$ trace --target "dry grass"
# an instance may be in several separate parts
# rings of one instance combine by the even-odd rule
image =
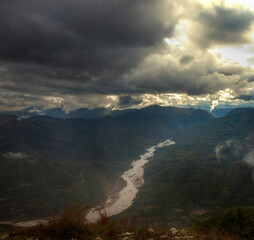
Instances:
[[[27,228],[16,233],[18,235],[35,236],[41,239],[47,239],[45,238],[56,239],[68,239],[75,238],[79,239],[91,235],[91,231],[88,227],[88,223],[85,218],[85,213],[87,208],[79,208],[71,207],[66,210],[59,218],[55,218],[51,220],[46,224],[42,224],[32,227]]]
[[[116,239],[118,235],[126,231],[130,231],[130,228],[119,225],[113,222],[110,222],[106,214],[107,213],[100,212],[100,220],[96,223],[88,223],[85,217],[87,207],[81,208],[77,208],[73,207],[68,209],[58,218],[52,219],[46,224],[41,224],[36,226],[23,229],[11,234],[12,237],[35,237],[39,239],[50,239],[55,240],[76,239],[80,240],[87,239],[94,239],[99,236],[103,237],[103,239]]]

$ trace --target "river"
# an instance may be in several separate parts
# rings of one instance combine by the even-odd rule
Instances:
[[[144,182],[143,176],[144,174],[144,170],[143,166],[149,162],[149,158],[153,157],[156,149],[174,144],[176,143],[169,139],[145,150],[145,152],[142,156],[141,154],[139,159],[131,163],[131,169],[123,173],[121,177],[124,182],[126,183],[124,187],[117,192],[109,195],[107,200],[101,205],[91,209],[86,215],[86,219],[90,222],[95,222],[100,219],[99,211],[106,214],[108,217],[119,214],[131,206],[133,201],[138,193],[138,189]],[[14,225],[24,227],[37,225],[39,223],[44,223],[49,222],[46,220],[36,220],[30,221],[19,222]],[[0,222],[1,225],[7,222]]]
[[[169,139],[165,141],[158,144],[147,149],[143,155],[140,155],[140,159],[132,162],[131,165],[132,168],[124,172],[121,177],[126,183],[125,187],[120,190],[117,194],[110,194],[105,202],[99,206],[91,209],[86,216],[86,219],[90,222],[95,222],[100,219],[99,211],[106,214],[109,217],[120,213],[129,208],[132,204],[138,192],[138,188],[144,183],[143,174],[144,176],[144,170],[143,166],[149,162],[149,158],[153,157],[156,149],[174,144],[176,143]]]

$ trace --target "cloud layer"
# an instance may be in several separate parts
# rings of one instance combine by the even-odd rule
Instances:
[[[94,107],[99,106],[130,107],[144,104],[145,94],[151,94],[155,96],[164,96],[168,94],[183,94],[195,99],[199,96],[212,100],[211,96],[218,97],[219,92],[230,88],[233,93],[231,100],[248,101],[253,101],[253,71],[251,67],[242,66],[231,61],[221,61],[219,57],[211,52],[211,48],[218,46],[250,44],[252,40],[249,36],[252,31],[254,16],[252,11],[244,8],[233,8],[224,4],[205,6],[197,1],[156,0],[77,0],[69,1],[65,0],[43,1],[25,0],[21,2],[17,0],[2,0],[0,4],[0,109],[17,108],[35,105],[43,105],[47,107],[63,104],[68,108],[75,108],[83,106]]]

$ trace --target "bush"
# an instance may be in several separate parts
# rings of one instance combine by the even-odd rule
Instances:
[[[197,220],[194,224],[194,229],[199,230],[197,231],[209,232],[210,230],[214,230],[219,232],[232,234],[240,237],[244,239],[254,239],[254,208],[252,207],[239,207],[237,208],[231,208],[224,211],[216,216],[212,217],[209,217],[205,219],[201,219]]]

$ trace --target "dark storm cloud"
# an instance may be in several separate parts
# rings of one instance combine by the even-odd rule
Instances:
[[[138,105],[142,103],[142,100],[137,98],[137,99],[132,97],[131,95],[126,95],[128,96],[119,96],[119,101],[118,103],[120,107],[129,107],[134,105]]]
[[[147,48],[160,44],[163,38],[172,34],[174,27],[174,22],[165,27],[164,19],[156,16],[159,4],[164,4],[162,0],[155,4],[152,0],[125,0],[121,1],[111,0],[81,0],[69,1],[65,0],[43,1],[25,0],[21,2],[17,0],[11,0],[9,1],[1,1],[0,6],[0,58],[4,61],[41,64],[52,67],[63,68],[76,68],[95,73],[114,68],[114,71],[125,71],[134,66],[148,53]]]
[[[246,101],[250,101],[254,100],[254,95],[241,95],[236,98],[242,100]]]
[[[182,65],[185,65],[189,63],[193,60],[193,57],[190,55],[185,55],[181,57],[179,61]]]
[[[248,77],[248,82],[254,82],[254,75],[252,75]]]
[[[254,83],[254,75],[252,74],[247,74],[243,75],[244,76],[240,79],[243,80],[247,80],[247,82],[251,84],[253,81]]]
[[[220,6],[216,6],[215,8],[208,11],[202,11],[199,16],[199,21],[201,28],[197,33],[198,34],[197,38],[199,38],[198,44],[200,44],[205,47],[209,47],[210,45],[219,44],[219,45],[226,44],[239,44],[248,42],[250,40],[246,36],[246,34],[250,29],[253,23],[254,17],[253,13],[249,10],[228,8]]]
[[[236,75],[240,75],[244,72],[245,68],[239,65],[233,64],[228,64],[222,65],[224,64],[220,65],[219,65],[214,68],[213,71],[216,72],[223,74],[227,76]]]
[[[1,81],[9,82],[13,84],[1,84],[2,88],[12,91],[46,95],[55,93],[70,94],[85,92],[91,92],[108,94],[118,92],[128,93],[128,83],[121,83],[117,82],[125,74],[137,66],[146,56],[163,48],[164,37],[171,37],[178,19],[174,12],[174,1],[168,3],[166,0],[124,0],[120,1],[116,0],[46,0],[42,1],[26,0],[22,1],[16,0],[2,0],[0,4],[0,67],[4,67],[8,71],[0,71]]]

